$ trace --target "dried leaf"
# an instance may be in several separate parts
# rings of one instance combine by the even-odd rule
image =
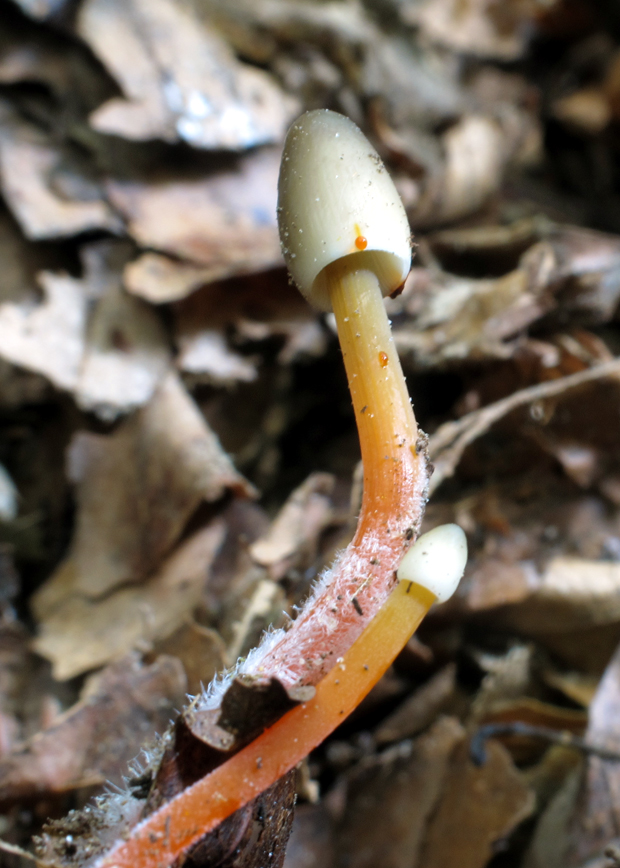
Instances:
[[[231,661],[247,655],[252,648],[256,647],[264,632],[271,626],[281,626],[282,616],[286,603],[282,590],[274,581],[262,577],[261,571],[250,571],[243,585],[239,581],[237,591],[243,590],[243,594],[238,594],[236,602],[221,620],[220,629],[227,642],[228,654]]]
[[[284,868],[313,868],[318,865],[331,868],[334,856],[333,832],[331,818],[324,805],[313,805],[303,804],[296,807],[294,820],[285,858]]]
[[[105,229],[117,232],[121,230],[120,222],[100,196],[94,195],[92,185],[88,185],[88,199],[65,199],[53,190],[52,174],[60,166],[61,154],[36,128],[19,120],[5,102],[0,104],[0,181],[5,198],[26,236],[34,240],[69,236],[96,229]]]
[[[431,724],[441,712],[445,712],[453,699],[456,687],[456,667],[452,664],[448,664],[414,692],[393,712],[385,718],[375,733],[375,739],[378,745],[395,741],[415,735]]]
[[[514,350],[505,340],[515,336],[552,307],[553,301],[545,286],[533,284],[525,270],[518,269],[502,277],[490,279],[461,278],[443,273],[429,275],[433,287],[424,303],[413,328],[408,325],[395,329],[395,339],[400,352],[413,352],[417,361],[427,364],[436,364],[443,361],[467,358],[478,359],[486,357],[505,358],[510,356]]]
[[[421,4],[410,2],[406,3],[402,14],[406,22],[420,26],[427,37],[456,51],[504,61],[517,60],[524,52],[528,42],[527,37],[537,13],[547,12],[557,0],[505,0],[501,4],[490,0],[473,0],[463,5],[456,0],[426,0]]]
[[[172,142],[181,140],[199,148],[239,150],[281,140],[296,107],[266,72],[239,62],[217,31],[188,4],[164,0],[87,0],[80,9],[77,30],[121,85],[126,98],[114,98],[99,108],[91,117],[92,126],[99,131],[142,141],[157,138]]]
[[[154,304],[159,304],[174,301],[183,298],[213,280],[214,276],[219,277],[219,267],[202,266],[184,261],[179,261],[157,253],[146,252],[126,267],[124,275],[128,290]]]
[[[188,621],[171,635],[156,643],[155,649],[157,653],[171,655],[178,658],[183,665],[187,680],[187,692],[191,695],[196,695],[201,691],[204,685],[210,683],[217,673],[225,668],[227,659],[224,644],[219,634],[214,630],[202,626],[192,621]],[[194,552],[192,556],[200,555],[200,552]],[[203,570],[206,565],[203,560],[202,566]]]
[[[275,337],[284,341],[278,357],[280,364],[289,364],[301,357],[321,356],[326,350],[325,333],[312,310],[296,291],[288,285],[282,273],[267,272],[248,280],[237,279],[211,285],[195,293],[175,307],[175,338],[180,350],[178,364],[181,369],[203,381],[214,383],[225,383],[233,379],[248,381],[257,377],[254,358],[233,351],[226,340],[226,335],[236,337],[235,343],[263,341]]]
[[[557,793],[543,813],[539,821],[524,863],[523,868],[566,868],[566,854],[568,843],[568,828],[578,795],[582,774],[582,768],[576,768],[567,778],[564,784]]]
[[[504,398],[479,410],[475,410],[455,421],[447,422],[438,429],[429,440],[429,451],[435,467],[435,471],[430,484],[430,492],[436,490],[443,480],[452,476],[466,448],[498,421],[517,408],[527,404],[536,406],[537,402],[567,393],[588,383],[609,378],[613,390],[620,368],[620,360],[614,359],[563,377],[519,390]],[[583,391],[580,391],[576,400],[581,404],[580,416],[572,417],[583,421]],[[596,425],[595,429],[599,437],[606,432],[606,427]]]
[[[60,680],[68,679],[117,659],[135,648],[150,648],[155,642],[171,635],[189,618],[201,599],[211,566],[224,538],[225,528],[221,519],[216,521],[192,536],[167,558],[158,571],[143,586],[121,588],[99,600],[84,596],[75,562],[71,560],[65,561],[34,597],[33,606],[39,625],[39,633],[34,642],[34,649],[52,662],[55,677]]]
[[[52,16],[61,11],[66,4],[68,0],[13,0],[25,13],[36,20],[43,20]]]
[[[37,289],[36,274],[50,265],[50,261],[58,260],[49,249],[43,250],[41,246],[32,244],[26,241],[7,211],[3,206],[0,210],[0,256],[3,264],[2,279],[0,283],[0,305],[9,302],[34,305],[39,299],[41,292]]]
[[[161,180],[147,182],[111,180],[106,187],[112,202],[128,221],[130,233],[140,245],[167,253],[186,261],[176,265],[163,257],[146,254],[128,267],[125,280],[129,290],[151,301],[170,301],[188,293],[198,282],[205,283],[233,275],[260,271],[282,263],[276,223],[276,193],[280,153],[270,149],[239,158],[230,169],[194,178]]]
[[[59,101],[63,102],[63,124],[83,116],[98,106],[116,90],[112,82],[104,74],[88,49],[59,28],[45,28],[30,24],[20,15],[3,15],[3,26],[0,35],[0,82],[11,85],[37,82],[49,89]],[[42,13],[60,11],[67,0],[17,0],[27,14],[37,18],[33,11],[37,9]],[[58,125],[51,124],[56,132]]]
[[[487,762],[479,768],[472,764],[466,744],[459,748],[450,765],[441,802],[430,823],[418,868],[452,868],[456,864],[461,868],[483,868],[492,856],[494,846],[509,834],[516,826],[530,815],[534,807],[533,793],[527,788],[505,749],[495,742],[490,742]]]
[[[426,826],[444,791],[450,757],[465,735],[456,719],[446,718],[438,721],[432,729],[412,744],[406,742],[393,748],[354,771],[348,778],[349,797],[345,815],[337,836],[338,856],[336,866],[354,865],[358,868],[380,865],[384,868],[407,868],[417,864]]]
[[[38,277],[44,296],[43,302],[35,307],[31,304],[10,302],[0,305],[0,352],[7,361],[43,375],[59,388],[71,391],[77,385],[84,351],[84,336],[87,312],[87,303],[82,282],[72,277],[43,272]]]
[[[253,382],[258,376],[253,360],[233,351],[228,345],[223,330],[213,329],[205,329],[195,333],[185,334],[179,331],[177,335],[179,347],[178,367],[185,373],[198,376],[199,380],[219,385],[228,385],[235,382]]]
[[[306,562],[312,561],[316,554],[316,548],[319,535],[329,523],[333,514],[332,505],[329,496],[333,490],[334,478],[330,474],[314,473],[292,493],[271,526],[267,535],[254,542],[250,548],[250,554],[257,563],[268,568],[271,576],[276,580],[284,576],[288,570],[302,559]]]
[[[527,601],[514,609],[510,617],[511,623],[525,625],[528,632],[570,632],[577,629],[620,621],[620,564],[609,561],[590,560],[576,557],[562,556],[552,559],[541,575],[538,585]]]
[[[0,522],[12,521],[16,518],[18,510],[18,492],[12,479],[4,466],[0,463]]]
[[[84,409],[95,411],[100,417],[109,420],[145,404],[151,397],[168,368],[169,354],[166,335],[156,313],[140,300],[125,293],[121,284],[121,269],[128,256],[127,247],[111,242],[101,242],[86,247],[83,252],[87,271],[86,288],[89,294],[102,294],[90,317],[85,337],[86,344],[78,382],[75,389],[77,404]]]
[[[552,111],[556,118],[577,131],[594,136],[601,133],[608,125],[612,119],[612,108],[602,88],[598,87],[584,87],[556,100],[552,107]]]
[[[499,190],[508,161],[518,149],[518,141],[494,119],[483,115],[470,114],[464,117],[443,135],[445,163],[440,174],[435,178],[428,179],[426,188],[412,215],[412,223],[419,226],[435,225],[464,217],[478,210],[492,194]]]
[[[203,499],[209,502],[217,500],[229,489],[247,496],[254,491],[236,471],[211,430],[178,379],[170,373],[162,383],[150,403],[108,436],[80,433],[74,439],[69,453],[70,475],[77,486],[78,514],[71,554],[77,590],[89,597],[97,597],[124,583],[141,581],[156,567],[178,539],[191,515]]]
[[[598,679],[594,676],[574,671],[562,671],[552,668],[548,668],[542,673],[545,683],[564,694],[569,699],[587,709],[594,697],[598,684]]]
[[[174,708],[183,700],[186,684],[181,665],[171,657],[162,656],[149,666],[141,664],[138,657],[134,655],[108,667],[87,682],[79,702],[47,728],[0,760],[0,800],[4,803],[87,786],[100,786],[108,780],[120,785],[127,772],[127,765],[140,750],[143,743],[163,731]]]

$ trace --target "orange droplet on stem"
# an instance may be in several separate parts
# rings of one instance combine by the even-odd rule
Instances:
[[[358,250],[366,250],[368,242],[366,238],[362,235],[358,235],[355,241],[355,245]]]

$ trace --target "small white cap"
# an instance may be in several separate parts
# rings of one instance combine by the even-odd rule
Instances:
[[[424,587],[436,596],[439,603],[449,599],[456,589],[463,574],[467,560],[467,543],[465,533],[457,524],[445,524],[437,527],[418,538],[404,556],[397,573],[398,580],[411,581]]]
[[[302,115],[290,128],[285,142],[278,186],[278,219],[282,251],[291,275],[303,295],[320,309],[331,310],[328,288],[322,271],[326,266],[349,255],[357,256],[361,267],[370,269],[376,274],[384,295],[391,294],[404,283],[411,265],[410,227],[405,211],[397,191],[379,156],[360,130],[350,119],[329,110],[316,110]]]

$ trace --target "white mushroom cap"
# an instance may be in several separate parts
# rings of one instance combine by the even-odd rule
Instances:
[[[438,602],[444,602],[452,596],[463,574],[467,560],[467,543],[465,533],[457,524],[445,524],[437,527],[419,537],[403,557],[397,573],[398,580],[411,581],[423,586],[437,597]]]
[[[350,119],[329,110],[317,110],[302,115],[289,129],[284,148],[279,181],[278,218],[283,255],[293,279],[304,296],[320,309],[331,310],[323,268],[348,255],[355,255],[361,267],[371,269],[377,276],[384,295],[391,294],[403,284],[409,271],[411,262],[410,228],[404,208],[394,185],[379,156],[360,130]],[[365,250],[358,249],[364,242],[355,243],[360,237],[366,240]]]

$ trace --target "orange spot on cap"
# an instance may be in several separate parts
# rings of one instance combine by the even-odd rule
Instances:
[[[368,243],[366,238],[359,234],[355,241],[355,246],[360,250],[365,250]]]
[[[381,367],[383,367],[387,366],[389,360],[388,356],[385,352],[381,351],[379,354],[379,360]]]

